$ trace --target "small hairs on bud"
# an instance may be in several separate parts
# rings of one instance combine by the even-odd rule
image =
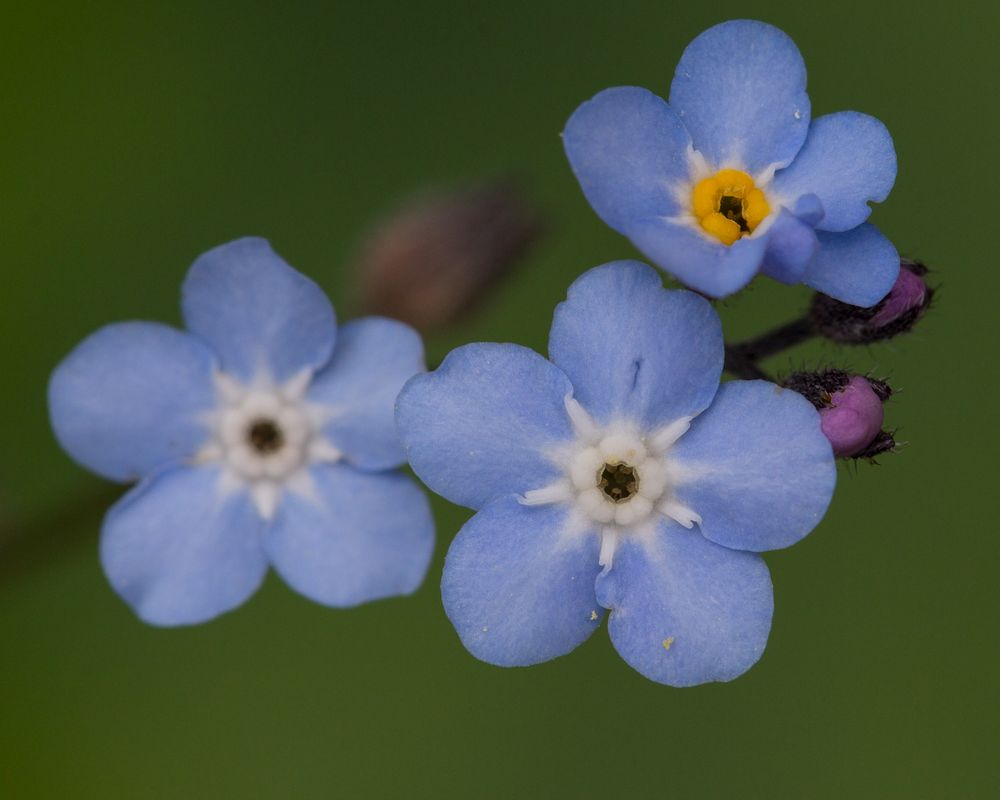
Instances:
[[[886,382],[834,369],[818,372],[799,372],[792,375],[784,382],[785,386],[805,396],[819,410],[822,431],[830,441],[835,456],[847,458],[870,458],[894,448],[895,442],[890,434],[882,430],[884,418],[883,404],[893,392]]]

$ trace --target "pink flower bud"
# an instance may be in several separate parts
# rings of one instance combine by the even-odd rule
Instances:
[[[858,375],[852,375],[841,370],[830,370],[817,373],[795,373],[784,384],[807,397],[819,411],[822,431],[830,441],[835,457],[869,458],[894,448],[895,444],[890,434],[881,430],[884,419],[883,403],[891,394],[891,388],[884,382]]]
[[[926,272],[926,268],[919,264],[903,261],[897,280],[887,296],[879,305],[877,313],[871,318],[869,325],[875,328],[885,328],[915,310],[921,311],[926,305],[930,291],[922,277]],[[916,268],[922,270],[917,273]]]
[[[820,410],[822,431],[830,441],[836,456],[853,456],[863,451],[875,438],[881,429],[884,418],[881,398],[876,394],[868,380],[860,376],[853,376],[843,388],[830,395],[829,406]]]

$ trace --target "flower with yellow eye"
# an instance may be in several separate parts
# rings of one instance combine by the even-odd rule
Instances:
[[[716,298],[741,290],[759,271],[787,284],[804,283],[843,302],[865,307],[877,304],[894,285],[900,262],[893,244],[866,221],[871,211],[868,202],[885,200],[896,178],[896,159],[892,140],[884,125],[873,117],[849,110],[811,119],[804,63],[793,41],[781,31],[762,22],[742,20],[725,22],[702,33],[687,47],[677,68],[667,102],[647,90],[630,86],[604,90],[575,110],[564,131],[565,152],[589,202],[605,222],[624,235],[658,265],[690,287]]]

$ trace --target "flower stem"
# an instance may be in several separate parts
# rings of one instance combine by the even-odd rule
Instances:
[[[729,345],[728,348],[737,351],[743,356],[755,362],[768,358],[806,341],[815,336],[816,332],[812,321],[807,315],[773,329],[759,336],[746,341]]]
[[[773,377],[759,366],[758,362],[775,355],[804,342],[816,335],[814,325],[807,315],[773,329],[761,335],[745,341],[725,345],[725,370],[742,379],[762,379],[774,382]]]
[[[98,531],[100,517],[112,503],[122,495],[124,489],[118,485],[98,485],[92,490],[85,492],[57,507],[47,515],[21,523],[13,522],[0,525],[0,580],[28,573],[39,567],[44,566],[58,556],[72,550],[76,545],[91,541],[92,536],[81,536],[81,531],[91,520],[93,535]]]
[[[774,378],[757,365],[755,361],[744,354],[736,346],[726,345],[724,369],[739,379],[748,380],[760,379],[774,382]]]

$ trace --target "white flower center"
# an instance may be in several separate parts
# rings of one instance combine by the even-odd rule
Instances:
[[[567,397],[565,403],[577,436],[572,443],[548,454],[565,476],[550,485],[526,492],[522,500],[527,506],[561,502],[570,504],[575,512],[576,528],[599,529],[602,535],[601,566],[610,567],[619,534],[650,535],[659,516],[665,516],[688,528],[702,521],[697,513],[677,500],[674,489],[683,477],[683,470],[669,459],[669,451],[690,426],[691,418],[685,417],[645,434],[629,422],[617,421],[605,427],[598,426],[574,398]]]
[[[198,464],[217,463],[223,467],[222,492],[247,487],[259,512],[269,520],[274,514],[283,490],[287,488],[307,496],[313,496],[313,486],[307,470],[311,464],[338,461],[343,455],[322,433],[322,426],[336,414],[334,409],[307,403],[304,398],[312,376],[306,371],[279,385],[262,373],[247,385],[224,373],[215,373],[218,407],[202,417],[212,436],[195,457]]]

